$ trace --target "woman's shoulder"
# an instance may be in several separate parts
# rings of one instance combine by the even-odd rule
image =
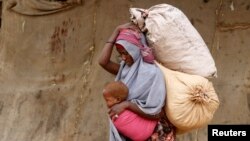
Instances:
[[[156,74],[160,72],[160,70],[158,66],[156,64],[144,63],[145,66],[143,70],[144,70],[145,73],[152,74]]]

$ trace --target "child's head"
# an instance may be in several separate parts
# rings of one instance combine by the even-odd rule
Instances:
[[[106,84],[103,90],[103,94],[105,101],[106,99],[107,105],[109,108],[113,106],[115,104],[119,103],[124,100],[126,100],[126,99],[128,95],[128,91],[129,91],[127,87],[123,82],[119,81],[114,81],[112,82],[108,82],[110,83]]]

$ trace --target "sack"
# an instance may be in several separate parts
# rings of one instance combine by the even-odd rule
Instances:
[[[191,74],[198,75],[209,78],[217,77],[217,71],[215,63],[209,50],[204,41],[200,35],[183,12],[176,8],[171,5],[165,4],[159,4],[147,9],[134,8],[130,8],[131,19],[141,30],[145,32],[146,36],[149,46],[153,48],[156,60],[161,63],[166,67],[170,69]]]
[[[213,116],[219,105],[219,100],[215,91],[212,83],[207,79],[203,77],[196,75],[192,75],[180,72],[170,70],[160,64],[156,62],[158,66],[162,71],[165,77],[167,92],[165,108],[166,115],[171,123],[177,128],[177,134],[181,134],[190,131],[194,129],[200,128],[205,126],[212,120]]]

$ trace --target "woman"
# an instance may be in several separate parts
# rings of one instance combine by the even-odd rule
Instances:
[[[118,118],[120,113],[127,109],[132,111],[140,116],[151,119],[159,119],[161,122],[162,113],[162,107],[164,106],[166,91],[165,86],[165,82],[164,77],[160,70],[153,62],[152,54],[147,51],[146,41],[144,36],[134,24],[130,23],[126,23],[117,27],[106,43],[99,59],[99,64],[106,70],[116,76],[115,81],[121,81],[126,84],[129,89],[129,93],[127,101],[122,102],[111,107],[109,113],[111,118],[115,117]],[[110,119],[110,141],[123,141],[128,140],[120,134],[118,132]],[[112,53],[113,48],[114,44],[121,57],[122,60],[120,64],[114,62],[110,60]],[[135,31],[138,35],[126,33],[122,34],[119,32],[125,29],[129,29]],[[156,138],[162,140],[168,134],[162,134],[158,133]],[[172,130],[165,131],[162,130],[158,132],[167,132],[173,134]],[[170,139],[174,139],[174,136],[170,136],[169,140]],[[170,129],[168,125],[165,129],[164,125],[164,130],[166,129]]]

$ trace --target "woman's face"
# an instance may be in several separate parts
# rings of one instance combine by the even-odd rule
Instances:
[[[117,50],[121,56],[121,59],[129,66],[131,66],[134,62],[134,61],[132,57],[121,45],[117,44],[116,43],[117,49]]]

